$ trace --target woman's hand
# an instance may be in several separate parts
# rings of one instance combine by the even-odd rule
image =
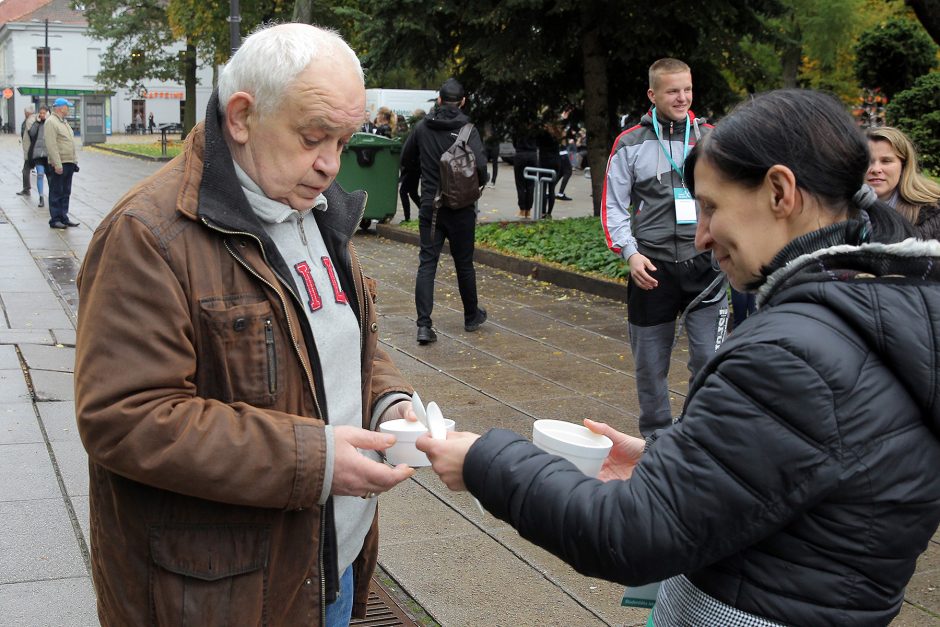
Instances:
[[[447,432],[447,440],[434,440],[427,434],[420,436],[416,442],[417,449],[427,454],[432,464],[432,468],[448,488],[454,491],[466,491],[466,486],[463,479],[463,468],[465,458],[470,447],[481,436],[468,432]]]
[[[634,467],[639,463],[645,448],[645,440],[624,434],[614,429],[605,423],[584,419],[584,425],[590,430],[595,433],[606,436],[613,441],[613,446],[599,473],[597,478],[603,481],[616,480],[625,480],[631,477]]]

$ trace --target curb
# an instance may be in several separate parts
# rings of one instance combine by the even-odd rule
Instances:
[[[164,162],[169,161],[174,157],[162,157],[164,156],[156,157],[127,151],[104,144],[89,144],[88,147],[91,147],[109,152],[142,160],[154,162]]]
[[[533,260],[510,256],[494,250],[477,246],[474,252],[474,262],[553,284],[565,288],[574,289],[620,302],[627,303],[627,284],[589,276]],[[376,232],[380,236],[391,240],[418,246],[420,242],[419,234],[414,231],[387,224],[376,223]],[[442,253],[449,253],[449,245],[445,243]]]

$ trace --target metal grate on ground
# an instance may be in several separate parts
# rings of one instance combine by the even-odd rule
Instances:
[[[370,591],[367,603],[367,611],[365,619],[354,619],[350,622],[350,626],[367,627],[420,627],[389,594],[381,583],[373,576],[370,583]]]

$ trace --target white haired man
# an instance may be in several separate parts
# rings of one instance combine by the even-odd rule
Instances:
[[[382,465],[378,457],[395,439],[374,431],[381,420],[415,418],[408,395],[413,391],[378,345],[374,282],[363,275],[351,243],[365,200],[363,192],[348,194],[334,183],[344,145],[366,116],[362,71],[353,51],[335,34],[309,25],[285,24],[263,29],[247,38],[222,72],[204,121],[189,135],[183,153],[124,197],[95,233],[78,280],[82,309],[76,349],[76,407],[80,433],[89,455],[92,565],[102,625],[193,624],[348,625],[351,614],[362,618],[377,554],[376,496],[414,474],[412,468]]]
[[[34,124],[38,122],[38,118],[35,112],[35,107],[32,103],[24,106],[24,120],[21,126],[20,135],[22,143],[24,162],[22,170],[22,180],[23,184],[21,190],[16,193],[20,196],[29,196],[31,193],[31,188],[30,175],[32,167],[29,155],[30,139],[27,134]]]

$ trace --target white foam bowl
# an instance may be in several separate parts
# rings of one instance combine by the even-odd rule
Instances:
[[[608,437],[594,433],[582,425],[557,420],[542,419],[534,421],[533,430],[533,443],[544,451],[563,457],[571,462],[587,475],[594,477],[598,474],[613,444]]]
[[[386,459],[390,464],[395,465],[403,463],[413,467],[423,467],[432,465],[426,455],[415,447],[415,441],[428,430],[419,422],[413,422],[402,419],[397,419],[382,423],[379,427],[380,432],[393,434],[396,438],[396,443],[385,451]],[[455,427],[455,421],[445,418],[444,421],[447,431],[453,432]]]

